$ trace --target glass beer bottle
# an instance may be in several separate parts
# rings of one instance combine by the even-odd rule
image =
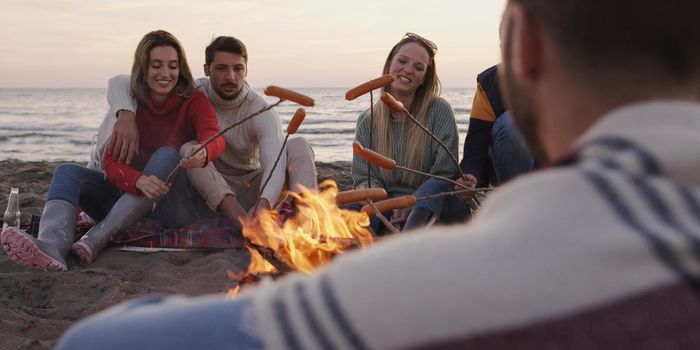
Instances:
[[[20,218],[21,216],[19,202],[19,189],[12,186],[8,201],[8,205],[3,217],[3,230],[8,226],[20,227]]]

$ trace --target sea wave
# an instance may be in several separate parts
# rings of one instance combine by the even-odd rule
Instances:
[[[73,145],[84,146],[92,146],[92,140],[81,140],[71,139],[67,142]]]
[[[299,134],[316,135],[325,135],[334,134],[339,135],[352,134],[356,133],[354,128],[348,129],[338,129],[322,128],[310,129],[306,129],[300,128],[297,133]]]

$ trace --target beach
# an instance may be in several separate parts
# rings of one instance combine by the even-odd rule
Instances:
[[[248,264],[248,252],[239,249],[148,253],[128,252],[107,248],[94,263],[87,265],[71,254],[68,258],[69,272],[43,272],[28,269],[16,264],[9,259],[4,250],[0,250],[0,349],[51,349],[57,340],[73,323],[111,306],[130,299],[154,293],[171,295],[176,294],[192,296],[214,293],[225,293],[236,284],[227,278],[227,271],[239,272],[245,270]],[[53,169],[60,162],[0,160],[0,207],[4,211],[11,186],[20,188],[20,200],[23,226],[28,223],[32,214],[40,214],[45,200]],[[317,162],[318,181],[330,178],[335,179],[341,191],[351,188],[350,162]]]

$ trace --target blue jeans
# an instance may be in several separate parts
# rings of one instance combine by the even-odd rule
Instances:
[[[186,349],[263,349],[262,343],[251,330],[252,326],[243,318],[251,302],[245,298],[227,299],[222,295],[193,298],[152,296],[129,301],[92,316],[73,326],[59,341],[56,349],[63,350],[86,349],[167,349],[171,350]]]
[[[522,135],[517,127],[514,123],[510,112],[506,112],[497,118],[492,128],[492,139],[491,156],[498,184],[504,183],[513,178],[534,168],[534,158],[530,152]]]
[[[102,221],[107,214],[122,195],[121,191],[107,180],[103,173],[77,164],[61,164],[54,171],[48,193],[47,200],[60,199],[79,207],[97,222]],[[192,189],[187,181],[184,171],[180,170],[175,177],[170,191],[158,201],[155,209],[149,216],[166,227],[173,227],[185,225],[204,215],[209,215],[201,207],[202,200]],[[172,147],[161,147],[153,153],[144,169],[143,174],[148,176],[153,175],[164,181],[172,170],[176,167],[180,160],[180,153]]]
[[[434,215],[438,217],[441,223],[451,223],[465,221],[469,216],[470,212],[468,206],[460,199],[456,195],[451,195],[423,200],[419,200],[413,208],[424,208],[430,210]],[[441,180],[432,178],[427,180],[414,192],[414,196],[418,197],[454,191],[454,184]]]

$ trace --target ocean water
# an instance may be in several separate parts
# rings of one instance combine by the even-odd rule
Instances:
[[[107,111],[106,88],[84,89],[23,89],[1,88],[0,93],[0,160],[15,159],[26,161],[53,161],[60,160],[86,162],[89,158],[93,139]],[[318,162],[349,161],[353,158],[351,144],[354,139],[354,129],[358,115],[370,106],[369,93],[349,103],[343,98],[347,88],[300,88],[294,90],[316,99],[316,107],[306,109],[307,115],[297,134],[306,137],[313,147]],[[468,117],[474,93],[474,88],[443,89],[442,97],[452,105],[458,125],[461,152],[468,125]],[[285,102],[276,108],[285,127],[299,106],[290,102]],[[266,97],[271,103],[277,100]]]

